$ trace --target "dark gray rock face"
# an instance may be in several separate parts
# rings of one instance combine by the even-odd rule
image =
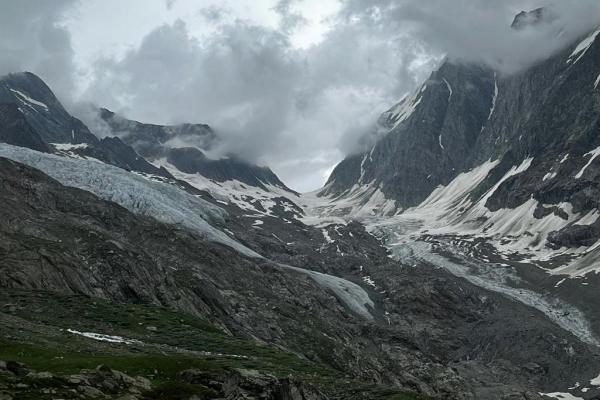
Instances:
[[[26,72],[7,75],[0,78],[0,141],[21,147],[29,148],[38,151],[56,153],[55,144],[59,149],[61,144],[84,145],[69,147],[65,153],[86,157],[92,157],[108,164],[135,171],[162,176],[166,178],[173,178],[165,169],[155,167],[137,154],[133,148],[125,144],[119,138],[107,138],[100,140],[78,119],[68,114],[49,87],[38,77],[31,73]]]
[[[322,193],[342,194],[354,185],[372,183],[403,208],[419,204],[440,184],[445,185],[458,175],[491,160],[500,161],[472,196],[475,200],[498,182],[511,168],[520,165],[526,158],[533,158],[528,170],[505,180],[488,200],[486,206],[492,211],[502,208],[515,208],[532,197],[545,204],[571,203],[575,213],[585,213],[599,206],[600,192],[598,175],[600,169],[593,153],[600,145],[600,96],[597,72],[600,68],[600,43],[594,40],[587,49],[571,55],[586,35],[570,46],[526,70],[506,76],[480,66],[460,64],[448,59],[408,101],[417,104],[408,118],[394,128],[395,109],[382,114],[380,125],[391,129],[367,152],[349,157],[337,166],[330,177],[328,189]],[[516,24],[525,19],[543,18],[544,10],[535,10],[533,16],[518,17]]]
[[[370,276],[379,286],[363,285],[376,302],[371,322],[350,312],[340,301],[306,276],[283,269],[263,260],[247,259],[227,247],[202,240],[193,233],[179,227],[162,224],[150,218],[133,215],[125,209],[80,190],[64,187],[35,169],[0,158],[0,244],[0,285],[5,287],[48,290],[84,294],[119,301],[160,304],[202,316],[233,335],[252,338],[296,353],[314,362],[326,364],[365,381],[385,383],[437,397],[453,399],[500,398],[511,393],[535,393],[531,387],[557,389],[575,379],[593,379],[598,353],[538,314],[502,296],[476,287],[437,269],[408,267],[389,260],[387,251],[358,223],[326,228],[334,242],[325,241],[322,231],[298,223],[287,224],[280,218],[267,218],[259,230],[231,205],[228,209],[230,216],[224,227],[239,241],[278,262],[329,273],[360,283]],[[285,391],[296,383],[257,378],[266,384],[248,388],[246,378],[225,377],[220,386],[250,390]],[[534,360],[548,372],[523,376],[519,366]]]
[[[165,145],[171,141],[178,141],[182,143],[189,143],[187,145],[207,150],[211,148],[218,139],[215,133],[208,125],[200,124],[185,124],[173,126],[166,126],[143,123],[127,119],[120,116],[109,110],[102,108],[100,111],[100,117],[108,126],[114,135],[122,138],[125,143],[134,147],[138,153],[144,157],[151,158],[159,158],[164,156]]]
[[[181,148],[165,149],[167,156],[167,161],[181,171],[190,174],[198,173],[206,178],[220,182],[224,182],[230,180],[237,180],[251,186],[262,188],[266,190],[265,184],[270,184],[287,190],[293,193],[268,167],[260,167],[256,165],[250,164],[233,156],[224,159],[216,160],[209,159],[197,148],[189,147],[187,148]]]
[[[55,151],[54,148],[45,143],[36,131],[31,126],[16,104],[12,103],[0,103],[0,141],[6,143],[17,146],[25,147],[42,152],[51,153]]]
[[[350,189],[353,185],[370,183],[381,188],[387,198],[395,199],[400,207],[413,206],[425,199],[438,185],[447,183],[468,165],[469,156],[490,113],[493,103],[495,85],[493,71],[483,66],[463,65],[446,62],[415,92],[381,116],[378,124],[389,131],[367,152],[349,157],[335,168],[328,182],[329,193],[340,194]]]
[[[240,399],[273,400],[325,400],[330,399],[326,394],[308,383],[287,378],[281,379],[271,375],[262,374],[258,371],[241,369],[237,369],[228,373],[217,374],[219,373],[197,370],[184,370],[179,375],[179,382],[191,384],[201,384],[215,390],[223,399],[234,400]]]
[[[73,124],[72,117],[68,114],[49,87],[37,76],[28,72],[10,74],[0,78],[0,103],[13,103],[17,105],[33,128],[37,131],[43,141],[47,143],[71,143],[73,136]]]
[[[556,16],[551,9],[544,7],[539,8],[529,12],[523,11],[516,15],[510,27],[517,30],[523,29],[528,27],[532,27],[541,23],[550,22],[556,18]]]
[[[203,152],[211,149],[218,143],[219,139],[215,133],[208,125],[198,124],[186,124],[170,126],[147,124],[126,119],[106,109],[100,109],[100,118],[108,125],[113,134],[121,138],[126,144],[130,145],[141,155],[151,160],[165,158],[180,171],[190,174],[199,174],[209,179],[219,182],[224,182],[230,180],[236,180],[251,186],[266,189],[264,185],[268,184],[285,189],[293,193],[268,167],[262,167],[249,163],[234,155],[219,159],[208,158]]]
[[[117,137],[107,137],[100,140],[95,147],[99,151],[95,152],[93,148],[88,148],[82,149],[83,154],[88,154],[93,157],[94,152],[98,154],[101,160],[109,164],[117,166],[129,170],[151,174],[173,179],[170,173],[163,168],[158,168],[151,164],[145,159],[137,154],[132,147],[125,144]]]

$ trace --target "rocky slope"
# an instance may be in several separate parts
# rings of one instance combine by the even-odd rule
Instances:
[[[541,311],[558,324],[589,343],[597,347],[600,330],[596,308],[599,234],[598,209],[598,140],[600,45],[597,40],[598,30],[591,30],[545,60],[517,73],[505,74],[485,66],[461,63],[449,58],[416,90],[380,117],[378,131],[382,133],[373,147],[363,153],[351,156],[337,166],[324,189],[314,194],[323,201],[315,210],[320,216],[362,220],[371,232],[381,238],[397,260],[416,263],[425,262],[438,266],[477,285],[502,294]],[[512,27],[519,29],[546,22],[554,16],[542,10],[518,15]],[[579,391],[575,398],[588,398]]]
[[[286,188],[272,172],[230,157],[213,161],[207,155],[219,139],[206,125],[157,126],[127,120],[103,109],[101,116],[116,136],[98,140],[82,122],[68,115],[46,85],[28,73],[4,76],[0,104],[0,278],[0,359],[22,362],[52,375],[52,386],[42,382],[44,376],[0,373],[0,396],[90,395],[95,389],[115,398],[129,392],[134,398],[240,398],[392,398],[511,399],[571,398],[590,399],[600,395],[597,303],[595,253],[597,219],[595,186],[596,91],[593,71],[597,53],[594,34],[520,74],[505,76],[486,67],[446,61],[419,89],[381,116],[379,123],[384,133],[372,148],[339,164],[323,191],[302,196]],[[95,385],[87,375],[110,381],[118,371],[94,367],[109,362],[125,375],[146,377],[154,387],[131,390],[135,384]],[[80,384],[69,384],[69,375],[81,374]]]
[[[461,64],[447,59],[421,87],[380,117],[380,125],[388,131],[371,150],[345,159],[333,172],[323,193],[339,195],[352,189],[354,185],[370,185],[380,188],[387,198],[395,200],[399,209],[415,206],[421,203],[440,185],[446,186],[461,173],[480,166],[487,160],[500,161],[472,195],[475,200],[499,182],[506,172],[530,157],[534,161],[525,172],[503,183],[487,200],[492,211],[502,207],[516,208],[532,197],[546,204],[568,201],[573,204],[575,213],[587,213],[597,207],[593,190],[596,180],[593,159],[597,145],[597,74],[600,52],[600,45],[594,40],[598,32],[593,31],[558,53],[526,70],[512,75],[505,75],[482,66]],[[566,192],[557,188],[573,187]]]
[[[67,112],[49,87],[37,76],[29,72],[6,75],[0,78],[0,120],[4,125],[0,135],[0,141],[2,142],[46,152],[61,152],[70,156],[96,159],[125,169],[154,174],[165,177],[170,177],[165,170],[155,167],[142,158],[130,147],[117,138],[105,138],[100,140],[78,119],[72,116]]]
[[[593,380],[596,352],[536,312],[532,314],[527,308],[440,271],[424,269],[416,275],[412,267],[389,261],[386,250],[358,224],[315,229],[296,222],[289,224],[278,217],[265,217],[262,226],[255,226],[233,207],[227,220],[210,220],[242,244],[279,262],[344,277],[363,284],[373,302],[370,319],[355,313],[350,306],[311,277],[277,266],[262,259],[248,258],[229,246],[216,246],[190,227],[164,225],[151,218],[134,215],[111,202],[102,201],[87,192],[63,186],[34,169],[4,160],[2,164],[2,203],[6,205],[0,229],[3,233],[1,280],[3,287],[52,290],[67,293],[80,293],[112,300],[159,304],[174,307],[205,318],[224,331],[287,349],[319,364],[325,364],[365,380],[391,384],[435,396],[454,398],[501,398],[507,394],[536,399],[534,387],[550,391],[570,380]],[[117,175],[113,172],[109,175],[114,183]],[[481,335],[470,334],[476,328]],[[100,332],[107,333],[108,324]],[[506,325],[506,318],[515,320]],[[519,340],[512,339],[518,331]]]
[[[265,189],[265,185],[275,186],[291,192],[268,167],[261,167],[251,164],[232,154],[220,156],[215,159],[209,157],[205,154],[219,145],[220,139],[208,125],[196,124],[185,124],[173,126],[165,126],[141,123],[124,118],[106,109],[100,109],[100,118],[107,125],[107,129],[112,135],[117,136],[137,150],[142,156],[152,161],[159,161],[172,166],[183,173],[192,174],[199,174],[208,179],[219,182],[238,181],[248,185]]]

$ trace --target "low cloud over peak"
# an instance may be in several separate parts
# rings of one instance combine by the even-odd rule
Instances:
[[[226,140],[222,152],[234,152],[247,160],[269,166],[291,187],[300,191],[318,188],[326,179],[328,171],[347,154],[358,149],[364,133],[371,131],[378,116],[426,78],[445,55],[464,62],[484,62],[503,73],[513,73],[548,56],[600,22],[600,7],[593,0],[561,1],[550,5],[557,18],[548,23],[516,31],[510,27],[516,14],[547,5],[538,1],[436,0],[345,0],[319,23],[319,38],[302,47],[294,46],[294,34],[315,24],[301,6],[310,0],[263,0],[250,3],[244,0],[190,2],[183,0],[157,2],[155,17],[160,20],[168,7],[168,18],[153,27],[125,52],[111,52],[110,47],[76,66],[74,60],[77,56],[70,38],[78,32],[65,18],[65,11],[71,20],[79,18],[77,10],[84,10],[86,3],[72,0],[34,0],[23,2],[0,0],[3,6],[1,50],[0,73],[31,69],[45,80],[73,111],[85,109],[74,105],[78,102],[90,102],[139,121],[164,124],[203,123],[210,125]],[[114,13],[122,7],[135,11],[135,6],[114,2]],[[154,0],[140,5],[148,14],[154,6]],[[128,42],[131,27],[123,27],[123,42]],[[265,19],[249,18],[245,13],[248,8]],[[33,26],[19,38],[20,26]]]

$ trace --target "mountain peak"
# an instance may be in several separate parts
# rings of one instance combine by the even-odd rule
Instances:
[[[511,28],[518,30],[538,25],[542,23],[547,23],[551,22],[556,19],[556,16],[549,7],[541,7],[534,10],[528,12],[522,11],[516,15],[511,25]]]
[[[30,72],[19,72],[6,75],[0,77],[0,103],[12,103],[16,104],[31,125],[38,133],[43,140],[48,143],[69,143],[72,138],[72,134],[71,129],[63,129],[71,125],[71,117],[67,112],[46,83],[38,76]],[[53,124],[48,124],[48,116],[52,115]]]

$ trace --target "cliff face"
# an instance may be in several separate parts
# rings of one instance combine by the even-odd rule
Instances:
[[[447,61],[420,87],[380,117],[377,131],[383,132],[371,149],[342,161],[321,193],[300,195],[290,190],[270,171],[231,156],[215,160],[206,156],[220,139],[207,125],[160,126],[131,121],[102,109],[101,116],[116,136],[97,139],[82,122],[68,115],[44,83],[30,73],[4,76],[0,96],[0,271],[1,333],[10,332],[9,346],[38,344],[53,318],[69,324],[88,319],[108,333],[126,331],[136,340],[153,338],[159,350],[197,355],[196,326],[208,323],[219,330],[219,338],[252,340],[251,353],[265,355],[278,348],[278,359],[305,371],[310,382],[325,369],[337,371],[333,385],[353,387],[335,398],[385,398],[387,385],[442,399],[541,399],[540,392],[590,399],[598,396],[600,317],[597,292],[600,228],[598,205],[600,138],[598,130],[600,51],[593,34],[519,74],[505,76],[487,67]],[[265,375],[187,371],[180,383],[216,385],[221,392],[231,379],[243,385],[256,380],[272,391],[293,381]],[[179,310],[179,314],[156,313],[183,327],[162,332],[170,322],[148,330],[116,318],[161,306]],[[82,310],[83,318],[60,311],[52,301],[64,297],[71,301],[79,296],[89,309],[102,300],[112,318],[99,318]],[[28,301],[33,311],[23,311],[9,301],[15,293]],[[543,11],[516,18],[516,28],[543,17]],[[367,383],[376,388],[365,396],[351,385]],[[320,389],[301,385],[314,398],[327,395]],[[135,356],[136,348],[109,350]],[[186,348],[173,348],[184,335]],[[212,344],[212,335],[205,333],[202,340]]]
[[[154,161],[164,161],[183,173],[192,174],[199,174],[205,178],[219,182],[236,181],[251,186],[267,190],[265,185],[274,186],[293,193],[268,167],[261,167],[248,162],[235,155],[229,155],[213,159],[205,154],[218,145],[221,139],[207,124],[184,124],[171,126],[148,124],[126,119],[106,109],[100,109],[100,116],[111,132],[138,151],[140,155]]]
[[[370,184],[378,187],[388,198],[396,201],[398,208],[406,208],[420,204],[439,185],[446,185],[461,173],[483,164],[487,160],[499,160],[500,164],[482,184],[482,188],[494,186],[507,170],[529,157],[534,159],[531,167],[512,182],[519,187],[507,194],[508,182],[500,187],[489,200],[491,208],[518,206],[531,196],[546,202],[568,201],[573,203],[575,210],[585,212],[596,208],[596,170],[593,161],[582,175],[578,176],[598,146],[598,100],[597,72],[600,66],[600,48],[595,40],[596,31],[566,49],[518,74],[506,76],[481,66],[457,64],[447,60],[419,89],[381,116],[380,125],[389,130],[370,151],[350,157],[339,164],[330,177],[325,194],[342,194],[356,185]]]
[[[327,183],[328,193],[340,194],[356,185],[370,184],[380,188],[387,197],[396,201],[400,207],[407,207],[421,203],[439,184],[446,184],[469,165],[469,158],[493,107],[495,85],[494,72],[484,67],[467,66],[446,62],[418,89],[382,115],[379,121],[380,126],[387,131],[370,151],[346,159],[335,168]]]
[[[297,267],[296,271],[262,259],[243,256],[234,248],[213,243],[196,230],[159,222],[152,218],[133,214],[124,208],[78,189],[65,187],[38,170],[6,159],[0,159],[0,214],[0,282],[4,288],[53,291],[69,294],[83,294],[112,301],[169,306],[203,318],[231,335],[259,340],[300,354],[315,363],[323,363],[363,380],[385,383],[442,398],[500,398],[513,392],[525,398],[538,398],[530,385],[550,389],[565,381],[561,377],[578,364],[577,376],[592,376],[597,355],[590,348],[546,319],[541,313],[435,269],[418,269],[389,261],[386,250],[358,224],[326,228],[328,241],[320,229],[288,225],[279,217],[266,223],[270,232],[264,234],[234,218],[222,226],[254,250]],[[301,271],[321,265],[346,279],[382,282],[363,286],[373,300],[366,317],[357,313],[321,280]],[[523,374],[518,366],[530,359],[548,369],[541,374],[536,367]],[[272,236],[296,240],[285,247]],[[492,361],[501,356],[510,361],[499,363]],[[518,331],[520,339],[515,343],[512,335]],[[507,324],[503,316],[512,318]]]

